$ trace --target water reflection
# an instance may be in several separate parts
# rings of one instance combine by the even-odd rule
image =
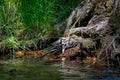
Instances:
[[[116,72],[111,69],[107,69],[99,70],[91,68],[86,68],[83,66],[77,66],[81,64],[77,63],[80,61],[73,62],[75,61],[71,62],[65,62],[63,58],[63,61],[59,63],[60,62],[52,62],[48,61],[42,62],[36,62],[32,61],[28,62],[16,61],[9,61],[3,65],[0,65],[0,80],[120,80],[120,74],[118,73],[114,73]]]
[[[11,63],[5,64],[1,66],[0,67],[0,80],[61,80],[59,73],[55,67],[48,66],[46,65],[41,64],[43,63],[35,62],[31,62],[27,63],[25,62],[21,63],[22,62],[18,63]]]

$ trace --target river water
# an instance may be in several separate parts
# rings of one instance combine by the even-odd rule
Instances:
[[[116,71],[111,69],[106,69],[100,70],[87,67],[81,66],[76,66],[76,64],[69,65],[64,63],[64,64],[61,62],[51,62],[47,61],[41,62],[42,61],[38,62],[40,61],[35,62],[29,61],[14,60],[10,60],[8,61],[0,62],[0,80],[120,80],[120,76],[119,72]]]

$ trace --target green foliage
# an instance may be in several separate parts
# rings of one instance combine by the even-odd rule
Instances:
[[[48,35],[49,33],[52,29],[53,28],[52,25],[53,25],[60,22],[64,20],[69,16],[71,11],[80,3],[84,0],[21,0],[20,3],[21,1],[20,5],[21,3],[20,8],[20,12],[22,17],[23,23],[24,23],[26,28],[29,29],[36,30],[36,31],[36,33],[43,33],[45,36],[47,32]],[[39,31],[37,31],[38,30],[39,28]]]
[[[13,1],[15,0],[5,0],[0,2],[1,3],[0,6],[0,12],[1,10],[0,15],[0,25],[1,35],[4,35],[5,38],[11,36],[15,36],[16,35],[15,30],[18,29],[18,24],[19,24],[21,19],[20,18],[17,7],[19,5]]]
[[[0,0],[0,5],[3,5],[4,1],[5,0]]]
[[[24,40],[22,41],[21,42],[20,48],[22,49],[31,50],[28,48],[34,46],[34,50],[37,49],[37,41],[35,40],[25,40],[27,41]]]
[[[70,13],[82,0],[0,0],[0,41],[2,41],[7,48],[17,49],[21,48],[23,49],[27,48],[30,43],[31,46],[31,44],[35,46],[33,47],[37,47],[37,41],[41,40],[43,36],[47,35],[51,33],[54,33],[53,35],[57,35],[54,32],[53,25],[60,22],[64,21],[70,14]]]
[[[70,14],[73,9],[79,5],[77,4],[79,4],[83,1],[85,0],[56,0],[55,6],[54,9],[55,7],[54,11],[55,9],[54,14],[57,19],[59,23],[60,20],[60,22],[66,19]]]
[[[26,28],[28,29],[32,29],[37,30],[37,29],[41,29],[41,31],[39,30],[39,32],[44,32],[46,31],[49,26],[50,18],[51,20],[52,9],[54,1],[50,0],[49,1],[47,0],[21,0],[20,3],[21,1],[20,10],[20,14],[21,12],[22,19],[24,23]]]
[[[14,37],[12,36],[4,40],[3,41],[3,42],[5,46],[6,47],[11,49],[15,49],[13,50],[18,49],[19,49],[19,45],[18,40]]]

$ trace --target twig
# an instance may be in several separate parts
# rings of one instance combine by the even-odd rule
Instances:
[[[115,36],[115,38],[113,38],[113,39],[107,47],[102,51],[101,50],[101,54],[99,56],[103,53],[102,52],[106,51],[104,52],[106,52],[106,56],[105,57],[100,60],[102,60],[109,56],[107,53],[109,53],[107,51],[110,46],[113,46],[114,51],[116,49],[115,46],[115,40],[118,36],[119,35]]]

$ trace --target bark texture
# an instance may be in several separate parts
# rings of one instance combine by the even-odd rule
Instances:
[[[100,58],[104,56],[111,57],[108,55],[112,54],[112,51],[118,51],[119,53],[120,49],[119,47],[120,45],[120,41],[119,43],[120,37],[119,39],[120,33],[120,27],[119,23],[120,13],[120,0],[85,0],[84,2],[79,5],[73,10],[68,18],[63,25],[66,27],[64,35],[64,40],[62,37],[61,43],[60,41],[59,45],[63,45],[61,47],[63,54],[59,54],[62,55],[67,55],[69,51],[68,49],[75,48],[76,48],[74,45],[80,43],[82,44],[81,48],[78,49],[78,48],[72,51],[71,55],[69,54],[70,56],[74,54],[75,54],[81,50],[79,49],[82,49],[82,52],[80,53],[86,54],[86,53],[91,55],[93,53],[99,57],[97,58]],[[72,45],[74,47],[69,47]],[[71,43],[69,42],[72,42],[72,44]],[[55,42],[54,44],[56,44]]]

